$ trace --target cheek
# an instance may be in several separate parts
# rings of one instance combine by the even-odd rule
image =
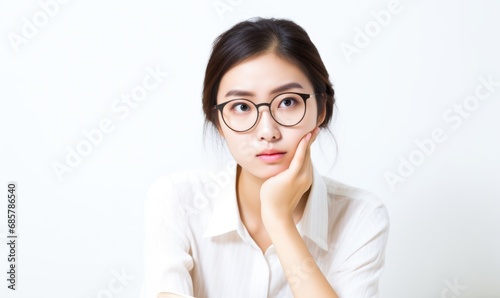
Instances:
[[[312,122],[314,126],[315,125],[318,119],[317,120],[318,114],[318,108],[316,102],[310,102],[310,103],[307,107],[307,111],[305,117],[309,123],[310,122]]]
[[[303,120],[304,124],[304,126],[303,126],[305,130],[304,135],[313,130],[318,125],[319,125],[317,117],[317,108],[315,105],[309,110],[308,110],[306,115]]]
[[[283,134],[282,136],[285,141],[286,139],[286,148],[283,148],[294,155],[296,150],[299,143],[302,138],[307,132],[305,129],[303,129],[291,131],[287,134]]]
[[[227,134],[226,142],[230,151],[232,155],[236,158],[252,157],[258,154],[257,146],[256,145],[249,135],[237,135],[233,132]]]

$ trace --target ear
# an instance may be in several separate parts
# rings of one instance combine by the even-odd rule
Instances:
[[[320,115],[319,116],[317,122],[317,126],[319,126],[325,121],[326,115],[326,102],[323,108],[322,114]]]

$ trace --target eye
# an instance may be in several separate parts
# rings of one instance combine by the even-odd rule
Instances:
[[[279,107],[280,108],[287,108],[292,107],[298,103],[297,99],[292,97],[288,97],[281,100]]]
[[[231,112],[240,113],[242,113],[247,112],[251,110],[251,108],[248,103],[242,102],[235,102],[231,104],[230,108]]]

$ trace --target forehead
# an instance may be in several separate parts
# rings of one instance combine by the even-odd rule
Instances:
[[[302,89],[312,93],[312,86],[304,72],[296,65],[272,53],[266,53],[246,60],[234,66],[227,71],[222,78],[220,83],[217,98],[223,98],[230,90],[240,90],[255,94],[255,96],[262,96],[271,94],[273,89],[277,87],[292,83],[296,83],[304,88]]]

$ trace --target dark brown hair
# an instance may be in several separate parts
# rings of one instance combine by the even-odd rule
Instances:
[[[225,73],[231,68],[242,61],[262,54],[271,52],[296,65],[303,71],[312,84],[314,91],[322,94],[318,97],[318,118],[325,111],[325,119],[320,127],[327,128],[332,117],[335,100],[333,87],[329,79],[329,75],[315,46],[304,29],[292,21],[283,19],[265,18],[255,18],[237,24],[219,36],[214,42],[211,55],[206,68],[202,94],[203,110],[205,117],[205,130],[210,123],[219,128],[217,110],[213,110],[213,106],[217,103],[217,95],[220,82]]]

